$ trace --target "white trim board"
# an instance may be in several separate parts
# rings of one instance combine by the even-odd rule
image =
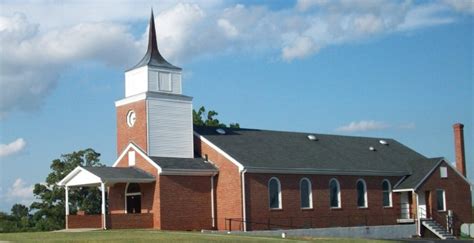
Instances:
[[[230,161],[239,168],[239,172],[242,172],[244,168],[244,166],[239,162],[221,149],[208,140],[206,138],[195,131],[193,132],[194,136],[198,137],[198,138],[209,146],[216,151],[222,155],[227,159]]]
[[[132,147],[140,156],[141,156],[154,167],[158,170],[158,174],[160,174],[162,170],[163,169],[159,166],[152,160],[147,156],[143,150],[133,143],[131,141],[126,148],[125,148],[117,159],[114,163],[112,167],[116,167],[118,164],[123,158]]]

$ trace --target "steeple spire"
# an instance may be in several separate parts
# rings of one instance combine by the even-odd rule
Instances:
[[[132,68],[133,69],[138,68],[144,66],[148,66],[161,67],[176,70],[180,70],[182,69],[171,64],[163,58],[159,51],[157,43],[156,33],[154,19],[153,9],[151,9],[151,14],[149,22],[148,44],[148,48],[146,53],[139,63]]]

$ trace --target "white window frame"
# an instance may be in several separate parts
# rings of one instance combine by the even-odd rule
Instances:
[[[329,202],[330,208],[334,209],[338,209],[341,208],[342,203],[341,200],[341,194],[340,185],[339,181],[335,178],[331,178],[329,182]],[[338,205],[336,206],[332,206],[331,203],[331,182],[334,181],[336,182],[337,190],[337,195]]]
[[[391,183],[388,179],[384,179],[382,182],[382,205],[383,203],[383,197],[385,192],[383,188],[383,183],[385,182],[389,183],[388,184],[389,205],[387,206],[383,205],[384,208],[391,208],[393,207],[392,194],[392,187]]]
[[[268,181],[268,203],[269,201],[268,205],[271,210],[277,210],[282,209],[282,200],[281,185],[280,180],[276,177],[271,177]],[[272,180],[276,180],[278,187],[278,197],[279,201],[278,208],[272,208],[271,205],[271,196],[270,187],[270,183]]]
[[[127,196],[131,196],[140,195],[140,196],[142,195],[141,190],[141,186],[140,188],[140,192],[132,193],[127,193],[130,182],[129,181],[126,185],[124,193],[125,197],[124,195],[124,201],[125,201],[124,205],[125,205],[124,212],[125,214],[129,213],[127,211]],[[139,185],[141,184],[137,183],[135,184],[139,184]]]
[[[300,181],[299,186],[300,184],[300,201],[302,197],[302,184],[305,180],[308,184],[308,192],[309,192],[307,200],[309,200],[309,207],[302,207],[302,205],[303,201],[300,202],[300,205],[301,209],[312,209],[313,207],[312,187],[311,180],[309,178],[303,177]]]
[[[440,191],[442,192],[443,200],[443,209],[441,210],[438,209],[438,205],[436,205],[436,208],[438,212],[446,212],[447,205],[446,204],[446,191],[443,189],[436,189],[436,203],[438,203],[438,192]]]
[[[357,200],[358,200],[359,194],[358,190],[358,186],[359,182],[362,182],[364,191],[364,206],[361,206],[357,205],[359,209],[360,208],[368,208],[368,200],[367,189],[367,185],[364,179],[360,178],[359,178],[356,183],[356,187],[357,197],[356,196]],[[357,202],[356,200],[357,204],[358,204],[358,201]]]
[[[446,166],[441,166],[440,169],[440,178],[448,178],[448,171]]]

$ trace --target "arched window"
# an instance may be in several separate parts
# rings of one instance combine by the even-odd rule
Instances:
[[[367,203],[367,189],[365,181],[363,179],[359,179],[357,182],[356,186],[357,190],[357,206],[362,208],[366,208],[368,206]]]
[[[311,181],[307,178],[302,178],[300,181],[300,194],[301,204],[301,208],[306,209],[311,208],[313,207],[312,202],[312,190]]]
[[[280,182],[276,177],[272,177],[269,181],[268,183],[269,201],[269,205],[270,209],[281,209],[282,207],[281,190],[281,186]]]
[[[384,181],[383,179],[382,186],[383,202],[383,206],[386,207],[392,207],[392,193],[391,186],[390,182],[386,179]]]
[[[128,183],[125,190],[125,204],[126,212],[129,213],[141,213],[141,193],[139,184],[135,183]]]
[[[331,179],[329,184],[330,192],[330,207],[335,208],[340,208],[341,206],[341,200],[340,185],[337,179],[333,178],[334,179]]]

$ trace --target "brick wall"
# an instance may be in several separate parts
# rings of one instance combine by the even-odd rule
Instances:
[[[215,193],[216,203],[216,213],[217,229],[222,230],[226,230],[226,218],[242,218],[242,194],[240,173],[237,166],[221,154],[219,153],[209,145],[202,141],[197,137],[194,138],[194,145],[195,151],[203,156],[207,154],[209,160],[219,169],[219,173],[216,177],[215,183],[216,187]],[[232,225],[232,230],[241,230],[243,225],[236,223]]]
[[[211,184],[209,176],[160,176],[161,208],[161,229],[172,230],[190,230],[211,229],[212,227],[211,206],[211,197],[210,190]]]
[[[246,176],[246,199],[247,221],[254,223],[248,223],[247,228],[251,230],[274,228],[300,228],[346,226],[371,225],[396,224],[396,219],[400,216],[399,193],[392,193],[393,208],[384,208],[382,202],[382,181],[387,178],[393,187],[401,177],[351,176],[303,175],[283,175],[261,174],[252,174],[248,173]],[[268,186],[268,180],[273,176],[277,177],[281,183],[282,195],[282,209],[274,210],[269,210]],[[313,209],[301,209],[300,204],[300,194],[299,183],[302,177],[310,178],[312,186]],[[335,178],[339,180],[341,191],[341,209],[330,209],[329,198],[329,182],[331,178]],[[360,177],[366,181],[367,187],[368,208],[357,208],[357,199],[356,182]]]
[[[115,214],[107,215],[106,224],[107,222],[107,228],[112,229],[122,229],[145,228],[153,228],[153,214],[149,213],[144,213],[140,214]]]
[[[68,228],[72,229],[77,228],[102,228],[102,217],[101,213],[96,215],[68,215]]]
[[[159,229],[161,228],[160,213],[160,193],[159,184],[160,178],[157,169],[137,153],[136,152],[135,167],[139,168],[155,176],[156,180],[155,182],[147,183],[140,183],[142,194],[141,203],[142,213],[149,213],[153,214],[153,227]],[[125,194],[124,196],[125,188],[125,183],[118,183],[113,186],[109,188],[109,212],[113,214],[123,213],[125,210]],[[118,162],[117,167],[128,167],[128,156],[124,156],[121,161]]]
[[[444,162],[430,175],[430,176],[421,186],[417,191],[419,193],[426,193],[426,191],[430,191],[431,195],[431,201],[427,197],[425,200],[430,202],[432,206],[432,217],[444,226],[446,225],[446,212],[437,212],[436,191],[437,189],[441,189],[445,190],[446,204],[446,210],[453,210],[455,218],[455,234],[459,236],[460,230],[460,225],[463,223],[472,223],[471,200],[471,196],[470,185],[449,166]],[[448,178],[441,178],[439,167],[446,166],[447,167],[448,173]]]
[[[117,153],[119,156],[126,147],[132,141],[142,149],[146,151],[147,149],[147,126],[146,101],[144,100],[139,101],[116,107],[117,121]],[[130,110],[134,110],[136,114],[136,121],[133,127],[128,127],[126,118],[127,114]]]

